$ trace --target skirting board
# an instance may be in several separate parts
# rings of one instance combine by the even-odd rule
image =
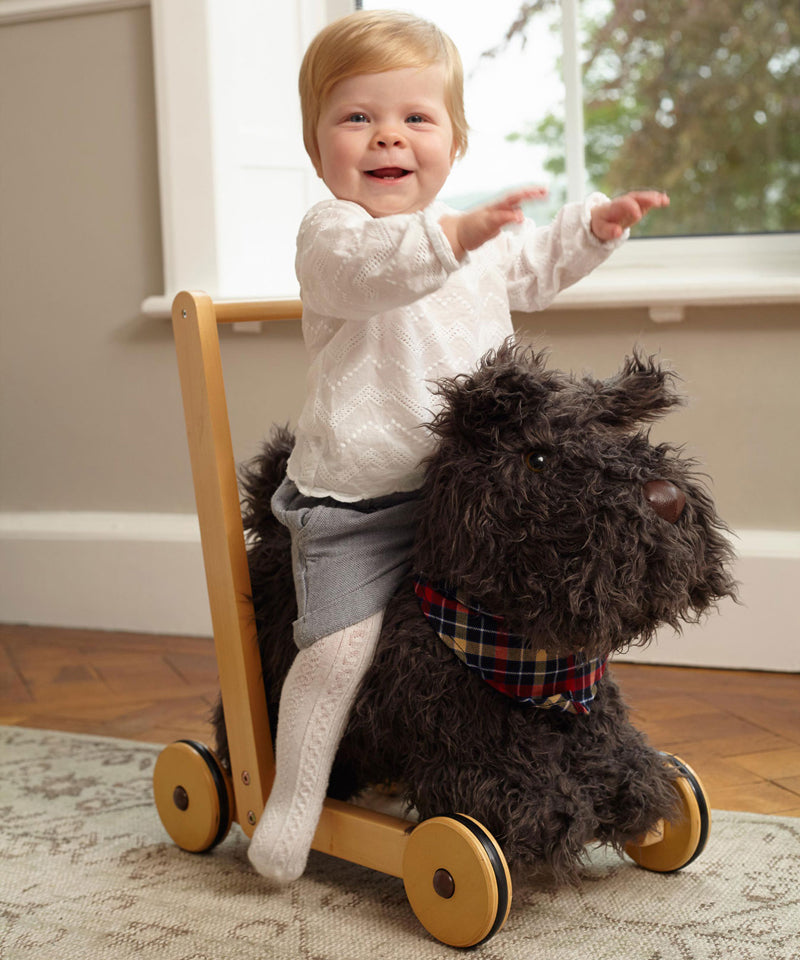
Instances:
[[[0,620],[5,622],[108,630],[208,636],[211,632],[197,518],[191,515],[79,513],[0,513]],[[621,661],[745,669],[800,671],[800,615],[794,603],[800,581],[800,531],[745,531],[738,531],[735,541],[738,558],[735,574],[740,583],[741,604],[726,601],[700,625],[687,626],[681,636],[665,630],[649,648],[631,650]]]
[[[109,630],[186,635],[211,635],[211,625],[197,518],[193,515],[120,513],[0,513],[0,620],[7,622]]]
[[[726,599],[701,624],[689,625],[678,635],[671,629],[663,629],[651,645],[643,649],[633,649],[618,660],[625,662],[796,672],[800,671],[800,609],[793,604],[800,584],[800,531],[739,530],[733,540],[737,558],[734,574],[739,586],[739,604]]]

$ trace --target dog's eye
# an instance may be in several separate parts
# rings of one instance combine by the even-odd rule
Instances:
[[[544,450],[539,449],[535,449],[525,454],[525,463],[528,469],[536,473],[541,472],[545,467],[548,459],[547,454]]]

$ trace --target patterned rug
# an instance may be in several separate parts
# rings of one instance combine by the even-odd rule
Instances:
[[[236,825],[227,839],[209,855],[191,855],[176,848],[164,833],[151,799],[151,774],[159,747],[127,741],[0,727],[0,956],[5,960],[179,960],[375,960],[436,960],[460,955],[430,937],[412,914],[399,880],[312,852],[305,877],[290,887],[275,891],[253,873],[246,858],[246,840]],[[706,853],[683,872],[665,876],[648,873],[610,853],[596,852],[582,887],[555,891],[546,885],[515,887],[509,921],[496,937],[469,953],[480,960],[680,960],[796,960],[800,955],[800,819],[716,812]]]

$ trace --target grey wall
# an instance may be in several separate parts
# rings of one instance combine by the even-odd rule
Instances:
[[[154,102],[148,8],[0,26],[0,329],[2,356],[0,372],[0,510],[194,512],[169,322],[143,319],[138,309],[145,296],[162,293]],[[610,374],[635,342],[671,361],[683,377],[692,405],[655,428],[659,438],[682,441],[707,464],[722,512],[733,526],[800,530],[798,430],[800,394],[795,382],[800,340],[797,307],[750,308],[689,310],[682,325],[655,326],[643,311],[569,313],[556,311],[518,320],[526,332],[552,347],[554,365]],[[303,394],[304,359],[298,324],[278,323],[256,336],[224,332],[223,349],[237,457],[251,456],[270,421],[286,422],[295,417]]]
[[[27,23],[0,27],[0,108],[3,148],[0,152],[0,301],[2,326],[0,506],[5,510],[84,510],[191,509],[183,490],[187,481],[168,332],[162,324],[147,324],[138,313],[142,298],[162,288],[153,82],[148,8]]]

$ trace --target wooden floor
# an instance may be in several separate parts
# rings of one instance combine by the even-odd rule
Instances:
[[[212,641],[205,638],[171,637],[0,625],[0,724],[86,733],[162,743],[182,738],[211,742],[207,716],[216,696],[216,665]],[[614,671],[634,712],[634,720],[658,748],[682,756],[702,778],[714,808],[800,816],[800,675],[616,665]]]

